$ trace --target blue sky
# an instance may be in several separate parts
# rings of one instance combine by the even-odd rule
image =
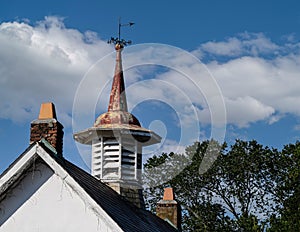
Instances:
[[[40,104],[46,101],[53,101],[56,106],[58,117],[65,127],[64,150],[65,157],[81,166],[85,165],[81,158],[80,154],[88,159],[89,149],[78,150],[72,138],[73,129],[92,125],[95,117],[106,110],[111,79],[114,66],[113,48],[105,42],[117,33],[117,20],[121,16],[124,23],[133,20],[136,24],[131,28],[122,28],[122,36],[135,42],[124,50],[124,62],[128,62],[128,67],[136,66],[125,71],[126,86],[132,86],[128,92],[128,100],[133,112],[145,126],[158,130],[164,138],[164,145],[155,151],[179,149],[192,142],[192,137],[184,140],[178,145],[182,131],[200,126],[200,139],[210,138],[211,123],[209,115],[211,99],[209,93],[197,92],[201,86],[193,86],[188,84],[194,77],[185,79],[175,70],[198,73],[202,70],[194,66],[197,62],[188,63],[192,55],[201,60],[220,89],[226,111],[226,129],[225,140],[231,142],[238,138],[247,140],[254,139],[265,145],[281,148],[285,144],[294,142],[300,138],[300,6],[299,1],[171,1],[71,1],[21,1],[13,0],[1,4],[0,15],[0,142],[2,149],[1,153],[0,172],[28,147],[30,122],[37,118]],[[163,61],[157,58],[152,65],[140,65],[135,63],[148,56],[149,43],[165,45],[152,47],[153,51],[166,51],[178,59],[171,60],[173,67],[162,67]],[[91,80],[91,86],[96,86],[91,93],[83,93],[82,105],[74,111],[81,113],[80,122],[72,122],[75,100],[83,80]],[[98,102],[96,110],[85,117],[87,102],[92,102],[91,108]],[[197,120],[187,117],[192,115],[189,110],[195,111],[200,124],[187,124]],[[191,55],[184,56],[179,55],[181,49]],[[175,92],[178,88],[182,91],[181,95]],[[88,76],[97,73],[95,79]],[[168,84],[164,87],[158,80]]]

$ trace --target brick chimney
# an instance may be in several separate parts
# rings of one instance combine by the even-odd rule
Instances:
[[[164,190],[164,194],[163,199],[158,202],[157,205],[156,212],[157,216],[173,224],[178,230],[179,231],[181,231],[181,208],[180,206],[174,198],[173,188],[165,188]]]
[[[55,148],[58,154],[62,156],[63,144],[63,135],[64,133],[62,124],[58,122],[56,116],[55,107],[53,103],[49,102],[47,103],[42,103],[41,106],[39,115],[38,119],[35,120],[31,122],[30,139],[30,144],[36,142],[37,142],[44,138],[45,139]]]

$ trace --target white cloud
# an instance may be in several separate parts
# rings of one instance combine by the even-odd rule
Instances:
[[[271,125],[277,122],[282,118],[284,117],[284,115],[276,114],[274,116],[273,114],[270,118],[269,116],[269,122],[268,120],[269,125]]]
[[[223,42],[208,42],[202,45],[201,44],[201,49],[198,49],[207,53],[219,55],[233,56],[240,55],[242,52],[242,45],[241,41],[236,38],[229,38],[227,41]]]
[[[295,125],[293,129],[296,131],[300,131],[300,124],[296,124],[298,125]]]
[[[57,108],[61,113],[66,115],[71,112],[73,99],[77,86],[90,65],[94,63],[97,59],[101,58],[101,54],[106,54],[112,49],[100,40],[96,38],[95,34],[88,32],[83,34],[75,29],[66,29],[61,18],[53,17],[46,17],[45,20],[39,22],[35,27],[23,22],[9,22],[0,24],[0,45],[1,49],[0,56],[0,96],[1,100],[0,105],[0,118],[6,118],[16,121],[32,120],[37,117],[38,110],[41,102],[46,101],[53,101],[59,105]],[[68,121],[71,117],[62,117]]]
[[[241,127],[249,126],[248,125],[249,123],[254,122],[265,119],[271,116],[275,111],[272,107],[265,105],[253,97],[247,96],[243,97],[238,97],[234,100],[230,99],[226,99],[225,101],[228,114],[228,123],[236,124]]]
[[[195,54],[201,54],[205,53],[211,55],[225,56],[234,57],[244,55],[256,55],[254,56],[265,54],[272,54],[281,48],[274,43],[262,33],[246,33],[248,32],[239,34],[237,37],[232,37],[228,38],[224,41],[220,41],[218,42],[214,41],[210,41],[203,44],[199,47],[198,52],[195,52]]]
[[[285,56],[280,56],[270,60],[258,57],[242,57],[234,59],[222,64],[211,62],[208,66],[221,88],[226,100],[226,106],[228,114],[228,122],[236,124],[243,125],[260,120],[269,119],[269,123],[274,123],[275,116],[279,120],[273,113],[277,112],[281,115],[289,113],[300,116],[300,107],[297,107],[300,97],[300,81],[299,77],[300,69],[300,55],[289,54]],[[245,105],[241,104],[243,98]],[[249,100],[251,96],[252,101]]]

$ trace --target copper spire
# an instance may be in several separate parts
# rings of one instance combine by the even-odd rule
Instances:
[[[112,43],[115,45],[116,55],[116,61],[109,103],[107,112],[103,113],[96,118],[94,125],[86,130],[79,132],[74,134],[74,138],[79,142],[85,144],[93,144],[96,137],[99,139],[98,136],[115,136],[113,132],[118,131],[129,136],[133,135],[134,138],[137,138],[138,142],[144,142],[141,146],[145,146],[153,144],[160,142],[161,137],[152,131],[142,127],[140,123],[136,117],[128,111],[127,101],[126,97],[124,79],[122,64],[121,53],[125,46],[131,44],[131,40],[125,40],[121,38],[121,27],[126,26],[131,26],[135,24],[132,21],[126,24],[122,24],[119,18],[118,31],[118,37],[116,38],[112,37],[107,43]],[[97,132],[96,134],[92,132]]]
[[[110,95],[110,99],[108,108],[108,112],[115,111],[119,111],[126,112],[128,111],[126,98],[124,80],[122,66],[121,54],[123,47],[129,44],[132,44],[130,40],[127,41],[123,39],[121,39],[121,27],[124,26],[131,26],[135,24],[132,22],[130,22],[126,24],[121,24],[121,18],[119,18],[118,29],[118,37],[116,38],[113,37],[107,42],[115,44],[116,56],[116,63],[115,70],[112,87]]]
[[[109,103],[108,108],[108,112],[115,111],[123,111],[128,112],[127,103],[125,89],[124,79],[122,67],[122,63],[121,54],[123,47],[120,43],[115,45],[116,53],[116,60],[115,71],[111,90]]]
[[[120,38],[120,30],[122,26],[132,26],[134,23],[131,22],[127,24],[121,24],[119,19],[119,25],[118,29],[119,29],[117,38],[112,38],[107,42],[115,44],[116,56],[116,62],[114,76],[110,96],[108,107],[108,111],[97,118],[94,124],[94,127],[115,127],[113,128],[120,127],[130,127],[141,128],[140,124],[138,120],[135,116],[128,112],[124,80],[121,55],[122,50],[126,45],[131,44],[131,40],[127,41]]]
[[[115,71],[112,85],[108,107],[108,111],[97,118],[94,124],[95,127],[114,127],[122,125],[127,125],[134,126],[140,128],[140,124],[138,120],[135,116],[128,112],[124,80],[122,65],[121,54],[123,47],[123,43],[118,43],[115,45],[116,53],[116,60]]]

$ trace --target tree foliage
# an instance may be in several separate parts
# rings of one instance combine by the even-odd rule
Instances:
[[[299,168],[300,142],[288,145],[281,151],[261,145],[255,141],[245,141],[237,140],[230,148],[225,144],[221,145],[214,141],[197,142],[186,148],[186,154],[164,154],[150,158],[144,166],[145,170],[144,182],[149,187],[145,189],[146,206],[154,212],[156,204],[161,198],[163,194],[163,188],[169,186],[173,187],[177,200],[183,208],[183,231],[190,231],[286,231],[284,230],[276,230],[284,225],[293,223],[299,227]]]
[[[276,181],[277,185],[276,192],[278,196],[277,203],[277,209],[280,215],[273,215],[270,220],[271,226],[268,231],[272,232],[279,231],[300,231],[300,170],[299,172],[300,164],[300,142],[296,142],[295,144],[286,145],[282,151],[281,164],[281,168],[278,173]]]

